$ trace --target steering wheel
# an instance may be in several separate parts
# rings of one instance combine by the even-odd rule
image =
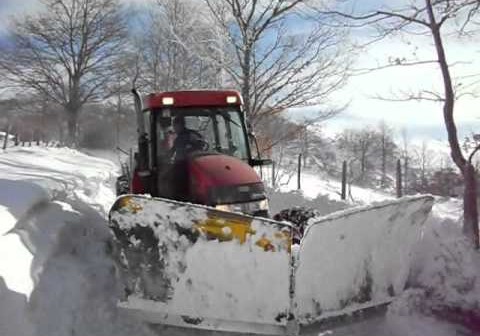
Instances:
[[[194,148],[197,148],[204,151],[208,150],[210,147],[209,143],[203,137],[199,132],[195,130],[191,130],[192,134],[194,134],[196,138],[192,143],[191,143]]]
[[[200,149],[204,151],[205,151],[209,150],[210,146],[210,145],[207,141],[203,139],[198,139],[200,140],[197,140],[199,144]]]

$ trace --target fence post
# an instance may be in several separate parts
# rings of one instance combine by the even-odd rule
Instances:
[[[271,184],[273,189],[275,189],[275,161],[272,161],[272,174],[271,176],[272,182]]]
[[[399,198],[403,196],[402,189],[402,173],[401,160],[399,159],[397,160],[396,179],[396,190],[397,198]]]
[[[302,154],[299,154],[298,158],[298,162],[297,179],[297,189],[300,190],[301,188],[301,172]]]
[[[342,181],[341,198],[342,200],[346,200],[346,193],[347,175],[347,162],[348,161],[344,160],[342,166]]]

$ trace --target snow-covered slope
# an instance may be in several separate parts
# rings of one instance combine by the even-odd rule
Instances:
[[[106,212],[114,199],[113,178],[118,168],[112,161],[93,157],[67,148],[10,148],[6,151],[0,151],[0,336],[32,336],[73,335],[98,336],[125,335],[149,336],[154,334],[143,325],[125,316],[120,316],[115,306],[118,288],[112,262],[107,252],[110,234],[106,227]],[[446,305],[469,311],[479,311],[480,291],[480,269],[479,254],[471,250],[462,237],[458,216],[462,205],[455,201],[439,200],[424,231],[424,239],[415,249],[415,261],[410,280],[413,287],[392,304],[386,319],[372,325],[362,325],[348,331],[344,335],[404,335],[408,336],[453,335],[461,334],[460,328],[431,317]],[[324,214],[342,208],[345,204],[336,201],[338,195],[336,182],[330,190],[332,183],[314,177],[304,177],[305,192],[272,193],[271,206],[278,209],[301,204],[322,206]],[[382,199],[377,193],[365,189],[360,197],[365,202]]]
[[[341,181],[328,175],[326,172],[319,172],[315,173],[310,170],[304,170],[301,175],[301,190],[298,190],[297,176],[295,172],[282,172],[283,178],[277,182],[276,188],[268,190],[271,202],[272,213],[277,213],[281,210],[293,206],[300,206],[317,209],[322,214],[327,214],[333,211],[339,210],[351,205],[362,205],[394,199],[394,195],[381,190],[376,190],[353,185],[347,187],[347,202],[341,201]],[[271,172],[269,168],[262,168],[262,171],[266,185],[271,187]]]

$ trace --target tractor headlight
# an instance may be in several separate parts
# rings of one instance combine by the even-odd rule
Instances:
[[[233,104],[234,104],[238,102],[238,100],[236,96],[227,96],[226,101],[228,102],[226,103]]]

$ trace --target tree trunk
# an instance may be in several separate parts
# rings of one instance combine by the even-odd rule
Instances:
[[[382,172],[381,181],[381,186],[382,188],[386,188],[386,179],[387,171],[386,173],[387,160],[386,155],[387,157],[386,148],[386,136],[387,135],[383,134],[382,139],[382,147],[381,168]]]
[[[425,0],[428,16],[429,16],[430,26],[442,75],[445,92],[445,99],[443,109],[444,119],[447,131],[451,154],[452,159],[461,171],[463,175],[465,183],[464,200],[464,218],[463,231],[478,249],[479,246],[478,227],[478,210],[476,206],[476,191],[475,170],[471,163],[465,159],[461,150],[458,139],[457,130],[453,116],[455,100],[455,95],[445,51],[440,31],[440,26],[436,21],[431,0]]]
[[[301,173],[302,165],[301,167],[302,161],[302,154],[299,154],[298,159],[297,176],[297,189],[300,190],[301,188]]]
[[[471,237],[477,249],[479,246],[479,229],[478,225],[479,220],[478,218],[477,195],[477,186],[476,173],[473,164],[467,161],[463,172],[464,180],[464,221],[463,230],[467,237]]]
[[[397,160],[396,177],[396,190],[397,198],[401,198],[403,196],[402,189],[402,174],[401,163],[400,159]]]
[[[120,91],[119,91],[117,99],[117,104],[116,123],[116,127],[115,146],[116,148],[120,146],[120,122],[122,106],[121,96]]]
[[[67,128],[68,132],[67,137],[67,145],[70,147],[76,147],[77,145],[77,140],[78,118],[78,109],[74,109],[74,110],[67,111]]]
[[[362,150],[361,157],[361,181],[363,182],[365,180],[366,162],[366,154],[364,150]]]
[[[405,155],[404,162],[403,182],[403,192],[404,194],[408,194],[409,190],[408,183],[409,185],[409,180],[408,176],[409,170],[409,160],[408,155]]]
[[[242,96],[244,103],[244,107],[245,113],[247,117],[247,120],[253,124],[254,122],[252,114],[250,90],[251,90],[251,47],[248,43],[248,40],[243,42],[247,45],[244,52],[243,57],[242,71],[243,77],[243,81],[241,89]]]
[[[10,125],[6,125],[8,126],[5,129],[5,133],[4,137],[5,136],[3,145],[2,147],[4,151],[7,148],[9,135],[10,131]]]

